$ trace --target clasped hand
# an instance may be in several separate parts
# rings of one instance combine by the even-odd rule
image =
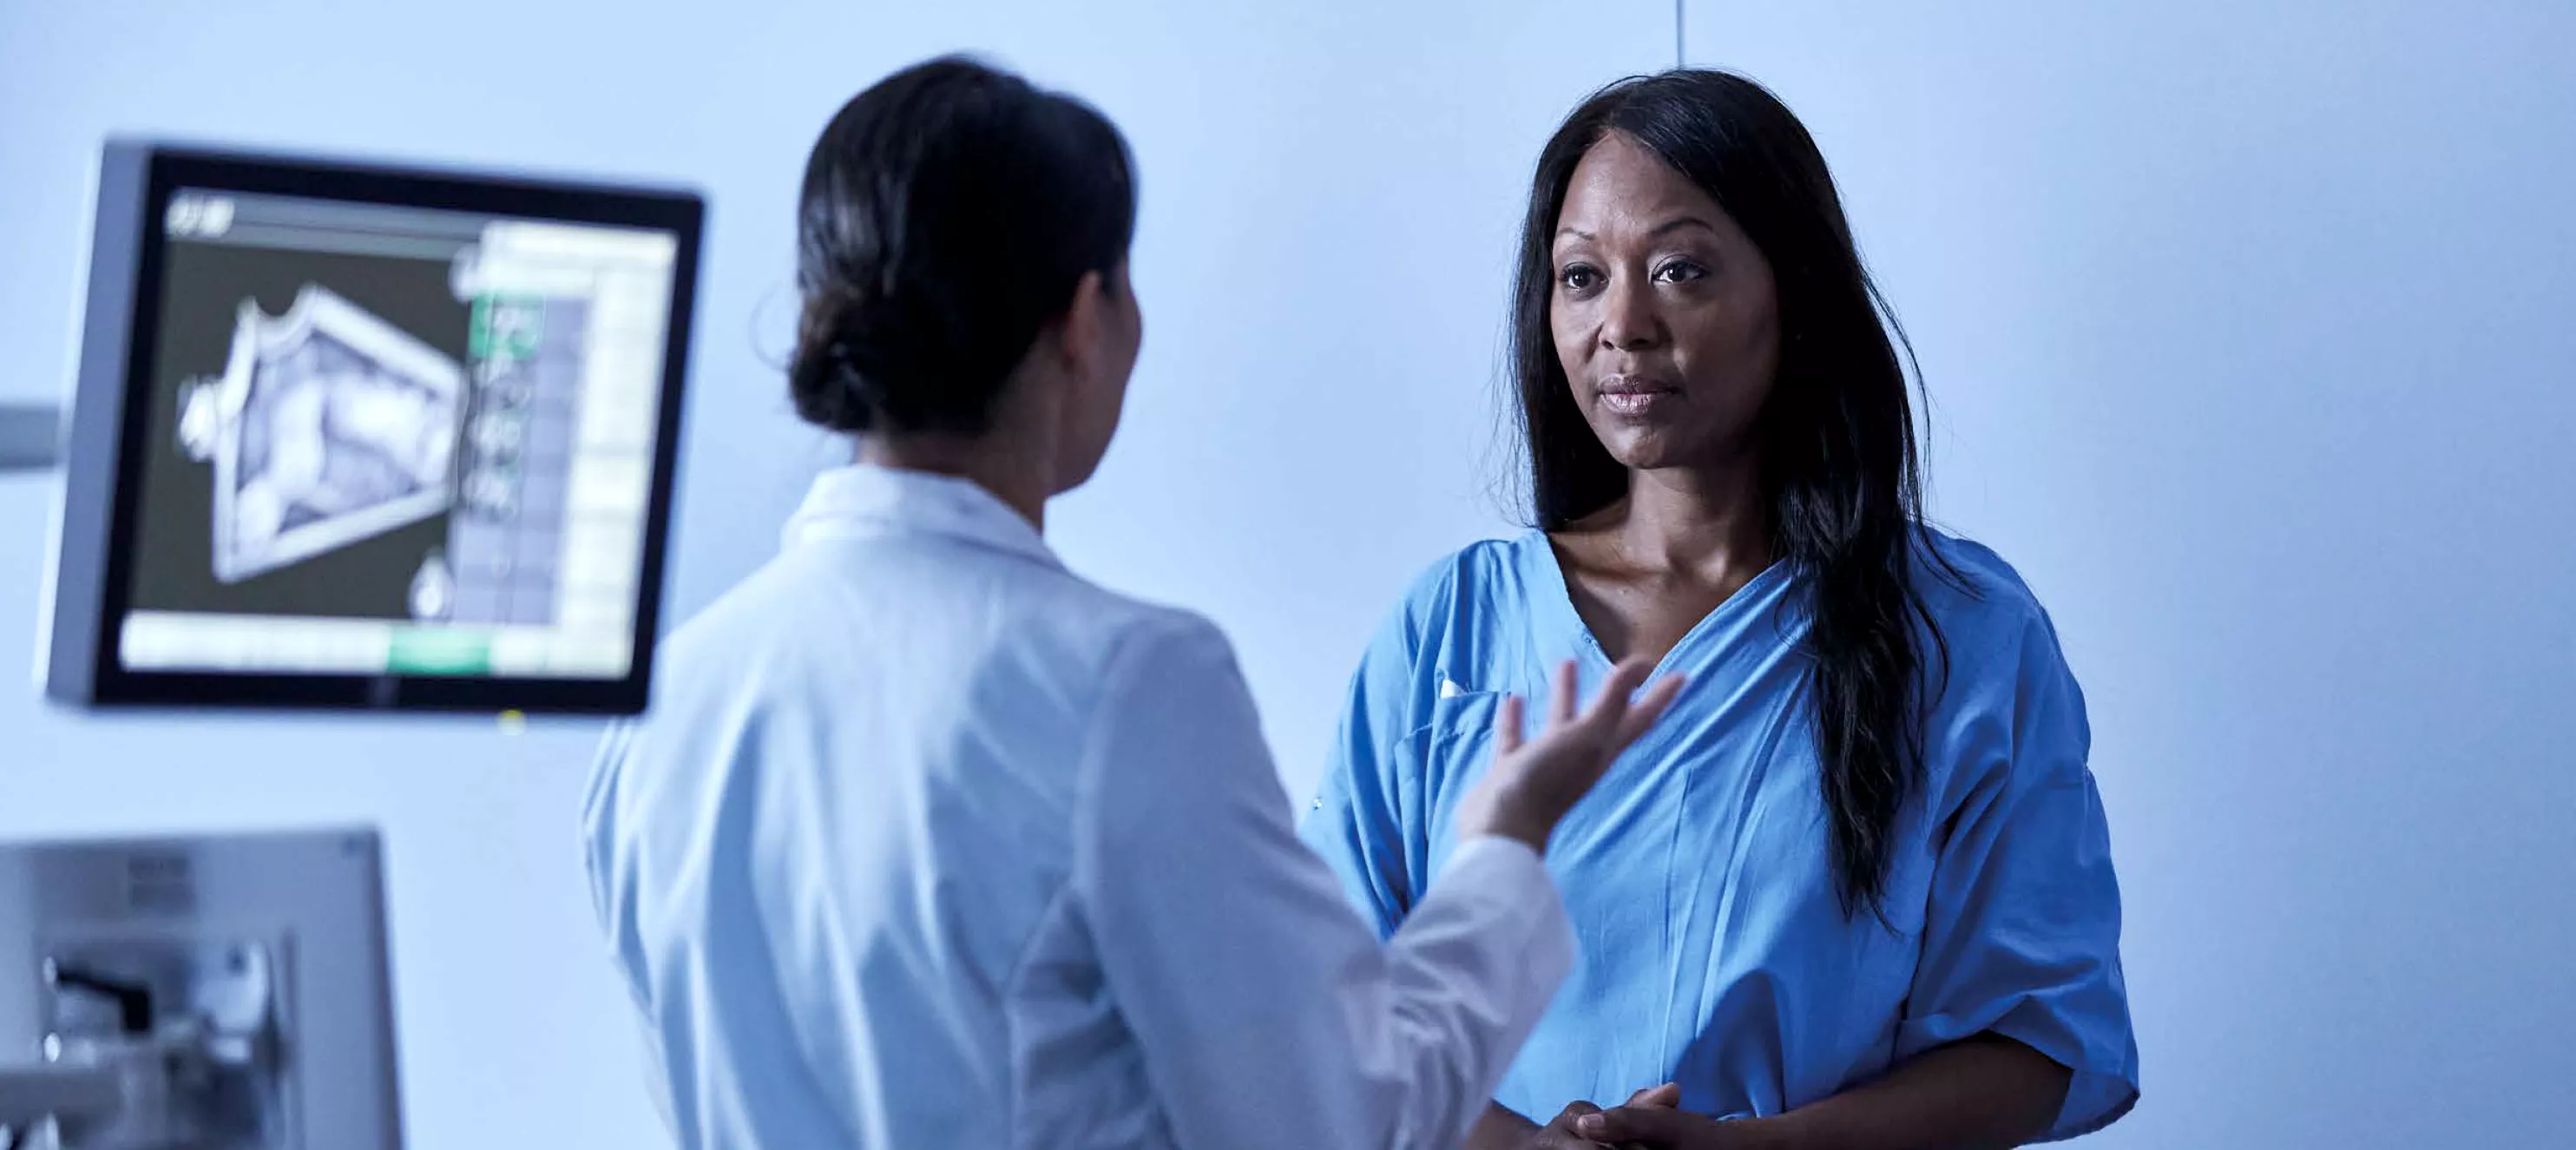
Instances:
[[[1581,1100],[1570,1104],[1556,1118],[1533,1133],[1521,1150],[1589,1150],[1643,1148],[1650,1150],[1749,1150],[1760,1145],[1743,1124],[1724,1122],[1678,1109],[1679,1086],[1667,1084],[1636,1092],[1625,1104],[1608,1110]]]

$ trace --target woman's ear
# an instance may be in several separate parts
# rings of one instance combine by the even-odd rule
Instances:
[[[1114,342],[1110,326],[1114,319],[1110,309],[1111,300],[1102,273],[1092,270],[1084,273],[1075,286],[1057,334],[1066,367],[1078,376],[1087,378],[1100,370],[1103,363],[1112,353]]]

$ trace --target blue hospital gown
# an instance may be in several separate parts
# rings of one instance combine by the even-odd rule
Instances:
[[[1548,857],[1580,939],[1580,964],[1505,1078],[1497,1101],[1541,1123],[1578,1098],[1609,1106],[1657,1082],[1678,1082],[1685,1110],[1726,1117],[1771,1115],[1822,1099],[1928,1049],[1989,1030],[2019,1040],[2074,1071],[2052,1140],[2091,1132],[2123,1115],[2138,1098],[2138,1061],[2118,954],[2119,902],[2103,811],[2089,766],[2085,707],[2044,610],[2005,561],[1973,542],[1933,537],[1973,593],[1924,566],[1918,583],[1949,647],[1949,670],[1926,725],[1924,788],[1900,817],[1884,915],[1844,916],[1835,891],[1795,575],[1775,564],[1695,626],[1663,662],[1693,679],[1658,727],[1627,752],[1557,829]],[[1421,576],[1369,647],[1355,676],[1333,762],[1301,830],[1382,935],[1393,932],[1451,847],[1455,804],[1490,762],[1495,709],[1505,692],[1542,700],[1556,664],[1575,657],[1587,694],[1610,664],[1573,607],[1545,535],[1471,545]]]

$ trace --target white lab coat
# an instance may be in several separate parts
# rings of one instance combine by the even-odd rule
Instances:
[[[1119,597],[1065,572],[1029,524],[977,486],[954,479],[861,466],[825,474],[788,531],[785,552],[665,644],[652,716],[609,737],[592,782],[584,825],[598,912],[645,1019],[669,1121],[689,1148],[1169,1147],[1322,1150],[1456,1145],[1572,965],[1574,941],[1556,890],[1534,851],[1502,838],[1466,843],[1390,942],[1382,943],[1347,906],[1325,864],[1301,845],[1226,640],[1201,618]]]

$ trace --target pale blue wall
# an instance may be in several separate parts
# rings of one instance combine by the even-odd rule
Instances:
[[[2576,517],[2576,191],[2576,5],[2535,0],[2082,3],[1689,0],[1690,58],[1764,78],[1806,117],[1842,178],[1867,251],[1915,336],[1936,402],[1936,509],[2019,564],[2054,610],[2095,719],[2095,755],[2129,907],[2127,955],[2147,1078],[2142,1109],[2095,1143],[2106,1147],[2531,1147],[2576,1145],[2576,973]]]

